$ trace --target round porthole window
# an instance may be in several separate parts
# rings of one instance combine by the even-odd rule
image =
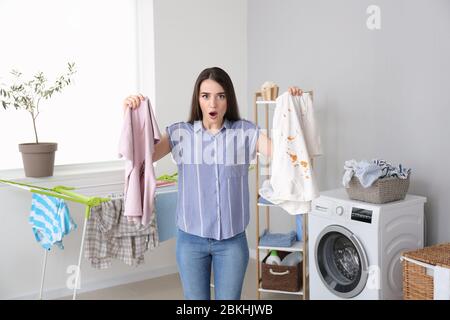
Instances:
[[[358,240],[348,229],[336,225],[332,225],[324,229],[319,235],[315,250],[316,265],[321,279],[328,289],[336,295],[343,298],[350,298],[359,294],[364,288],[366,284],[368,276],[368,261],[367,256],[362,246]]]

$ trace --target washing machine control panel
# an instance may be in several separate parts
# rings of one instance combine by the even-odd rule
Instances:
[[[351,218],[351,220],[360,221],[360,222],[369,223],[369,224],[372,223],[372,210],[362,209],[363,208],[352,207]]]
[[[319,216],[326,217],[334,219],[342,220],[349,220],[351,212],[351,207],[346,204],[341,202],[329,201],[325,199],[321,199],[321,201],[314,204],[313,209],[313,213]]]

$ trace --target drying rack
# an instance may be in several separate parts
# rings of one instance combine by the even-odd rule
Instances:
[[[16,182],[0,179],[0,183],[6,184],[29,191],[33,193],[41,194],[83,204],[86,206],[85,211],[84,223],[83,227],[82,238],[79,252],[78,265],[77,265],[75,282],[73,294],[73,300],[76,300],[77,290],[79,283],[79,279],[81,267],[82,256],[87,224],[87,220],[89,219],[91,208],[105,202],[112,200],[112,198],[90,197],[73,192],[75,188],[64,186],[57,186],[53,188],[46,188],[23,183]],[[42,299],[43,288],[44,284],[46,267],[47,262],[48,250],[45,250],[39,295],[39,299]]]
[[[6,184],[11,186],[29,191],[33,193],[41,194],[58,198],[86,205],[85,211],[84,222],[77,266],[75,284],[72,298],[75,300],[80,279],[82,257],[86,232],[87,222],[90,216],[91,208],[99,205],[104,202],[110,201],[116,198],[112,197],[107,197],[109,198],[94,196],[88,196],[77,193],[71,190],[103,186],[108,186],[112,185],[123,184],[123,182],[98,185],[94,185],[79,187],[78,188],[63,186],[62,185],[51,188],[40,187],[34,185],[5,180],[0,179],[0,183]],[[39,298],[41,301],[43,291],[47,261],[48,250],[45,250],[39,294]],[[171,175],[165,174],[156,178],[157,181],[176,182],[179,174],[177,172]],[[158,193],[161,194],[167,193],[172,191],[163,191]]]

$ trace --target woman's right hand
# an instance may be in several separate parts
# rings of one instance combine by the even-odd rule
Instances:
[[[143,102],[145,98],[144,97],[142,94],[139,94],[135,95],[131,95],[126,98],[123,102],[123,107],[125,111],[127,107],[133,109],[138,108],[142,100]]]

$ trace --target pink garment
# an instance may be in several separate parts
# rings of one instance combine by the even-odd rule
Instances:
[[[164,181],[157,181],[156,184],[157,189],[159,187],[171,186],[176,184],[176,182]]]
[[[135,221],[140,223],[145,226],[150,222],[151,215],[153,214],[154,198],[156,187],[156,180],[153,165],[152,157],[154,150],[154,146],[160,139],[160,132],[149,100],[147,97],[141,103],[139,108],[132,110],[129,108],[126,109],[122,131],[119,146],[119,157],[123,157],[126,159],[125,170],[125,179],[124,196],[125,206],[124,215]]]

